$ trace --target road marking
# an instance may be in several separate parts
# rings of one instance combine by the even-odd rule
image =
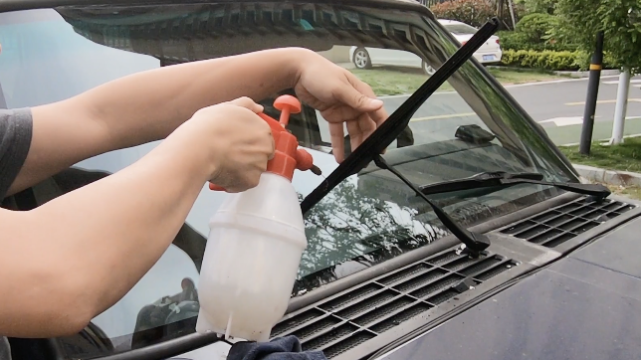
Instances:
[[[409,93],[407,94],[391,95],[377,96],[377,98],[383,100],[387,99],[402,98],[409,98],[412,94],[413,93]],[[434,92],[432,96],[440,95],[444,95],[459,94],[455,91],[436,91],[438,92]]]
[[[534,86],[547,85],[562,83],[572,82],[587,81],[588,77],[583,78],[544,81],[519,84],[505,85],[502,86],[507,89],[514,88]],[[401,98],[405,98],[410,97],[411,93],[408,94],[390,95],[377,96],[382,100],[386,99]],[[441,95],[458,94],[458,92],[449,90],[447,91],[437,91],[432,95]],[[601,79],[612,78],[618,77],[620,75],[610,75],[606,76],[601,76]],[[641,81],[641,80],[630,80],[633,81]]]
[[[613,81],[604,81],[601,83],[606,84],[618,84],[619,82],[619,80],[615,80]],[[641,79],[632,79],[634,80],[630,80],[630,84],[634,84],[641,83]]]
[[[410,120],[411,122],[426,121],[441,119],[455,118],[460,117],[474,116],[477,113],[457,113],[455,114],[448,114],[431,116],[425,117],[413,118]]]
[[[613,100],[599,100],[598,99],[597,104],[605,104],[616,103],[617,100],[615,99],[611,99]],[[585,105],[585,102],[568,102],[570,103],[565,103],[566,106],[578,106]],[[641,99],[633,98],[632,99],[628,99],[628,102],[637,102],[641,103]]]
[[[538,121],[539,124],[546,123],[554,123],[556,127],[570,126],[575,125],[581,125],[583,122],[583,117],[577,116],[573,117],[562,117],[547,119],[542,121]],[[626,116],[625,120],[632,120],[641,119],[641,116]],[[599,115],[595,115],[595,119],[603,117]],[[610,120],[606,122],[613,122]]]
[[[584,123],[583,122],[583,117],[579,116],[575,116],[577,117],[561,117],[553,118],[541,121],[538,122],[541,123],[550,123],[548,122],[554,123],[557,127],[575,125]]]
[[[567,79],[556,80],[544,81],[524,83],[522,84],[503,85],[504,88],[511,88],[524,87],[553,84],[573,82],[583,81],[587,81],[588,77],[583,78],[579,78]],[[610,75],[606,76],[601,76],[600,79],[616,77],[620,75]]]

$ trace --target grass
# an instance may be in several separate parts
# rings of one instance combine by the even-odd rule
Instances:
[[[390,95],[409,94],[413,92],[427,79],[427,75],[423,74],[420,69],[396,67],[389,67],[375,67],[367,70],[359,69],[351,69],[350,71],[363,81],[369,84],[378,96]],[[500,82],[504,85],[517,84],[545,81],[560,79],[565,77],[550,74],[545,72],[510,69],[506,69],[488,68],[488,71]],[[453,89],[447,82],[440,87],[438,91],[451,91]]]
[[[608,187],[613,194],[630,198],[637,200],[641,200],[641,187],[631,185],[629,186],[623,186],[613,185],[603,184]]]
[[[636,172],[641,172],[641,137],[633,137],[625,139],[623,144],[613,146],[603,145],[596,142],[592,144],[589,157],[579,153],[579,146],[560,146],[559,148],[568,158],[571,162],[591,166],[607,169],[614,170]]]
[[[572,163],[597,167],[612,170],[635,172],[641,172],[641,137],[632,137],[625,139],[623,144],[611,146],[595,142],[591,146],[590,155],[586,156],[579,153],[579,146],[559,146],[560,149]],[[607,184],[602,184],[609,188],[613,194],[631,198],[637,200],[641,200],[641,187],[632,185],[623,186]]]

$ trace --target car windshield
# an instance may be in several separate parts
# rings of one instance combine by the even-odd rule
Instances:
[[[450,23],[442,25],[448,30],[448,31],[456,35],[471,35],[475,34],[478,30],[478,29],[463,23]]]
[[[68,98],[101,84],[131,74],[187,62],[217,58],[265,49],[294,46],[308,48],[350,71],[371,86],[390,114],[429,77],[430,69],[437,69],[459,48],[430,12],[418,3],[389,1],[384,7],[303,1],[291,2],[233,2],[200,2],[196,4],[68,6],[62,8],[15,11],[0,14],[0,106],[15,108],[35,106]],[[405,130],[390,146],[384,158],[414,183],[423,185],[490,171],[541,172],[548,181],[577,181],[576,177],[527,115],[478,64],[468,61],[416,112]],[[371,166],[345,180],[304,215],[308,241],[292,296],[297,297],[332,285],[334,281],[413,250],[430,245],[450,234],[427,205],[390,173]],[[92,321],[93,333],[109,345],[100,354],[124,351],[193,332],[198,306],[196,287],[211,216],[227,195],[203,188],[176,240],[149,272],[124,298]],[[507,188],[429,196],[462,225],[469,226],[493,219],[561,194],[561,190],[538,185],[525,184]],[[130,165],[159,143],[155,142],[86,159],[33,190],[38,204]],[[325,176],[338,166],[331,152],[328,124],[319,112],[306,106],[291,119],[290,129],[298,138],[301,146],[308,148]],[[323,176],[297,171],[293,182],[301,200],[323,181]],[[98,354],[74,345],[63,348],[69,358],[90,358]],[[268,114],[278,116],[271,104],[277,94],[263,101]],[[464,136],[469,133],[489,136]]]

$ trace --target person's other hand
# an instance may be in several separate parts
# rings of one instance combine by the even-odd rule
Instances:
[[[358,79],[354,74],[311,51],[307,50],[302,55],[295,90],[301,101],[319,110],[324,118],[329,122],[329,126],[334,156],[338,162],[342,162],[344,158],[344,130],[343,123],[345,123],[350,137],[352,152],[389,116],[383,107],[383,102],[377,98],[370,86]]]
[[[245,191],[258,185],[262,173],[266,171],[267,163],[274,155],[274,141],[269,125],[256,114],[263,111],[263,107],[246,96],[235,100],[207,107],[199,110],[183,126],[190,129],[190,146],[205,146],[202,150],[206,152],[211,170],[209,178],[211,182],[224,188],[228,192],[232,193]]]

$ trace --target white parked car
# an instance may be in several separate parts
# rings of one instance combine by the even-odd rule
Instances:
[[[434,73],[435,69],[418,56],[413,53],[401,50],[364,47],[357,47],[355,46],[350,48],[350,58],[357,69],[368,69],[375,65],[402,66],[407,67],[422,68],[425,73],[429,75]],[[473,55],[480,63],[485,64],[500,63],[502,56],[502,50],[500,44],[499,36],[493,36]],[[439,23],[445,27],[462,45],[471,38],[478,29],[464,23],[458,21],[439,19]]]

